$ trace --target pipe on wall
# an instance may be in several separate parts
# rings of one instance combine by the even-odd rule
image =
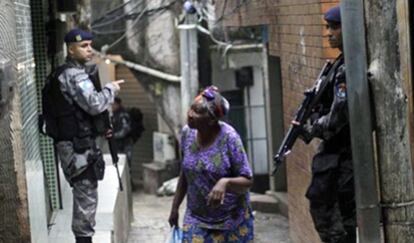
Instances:
[[[342,31],[346,71],[347,90],[349,115],[351,131],[352,152],[354,173],[355,193],[359,242],[363,243],[368,242],[381,242],[380,231],[380,210],[378,198],[378,190],[376,183],[375,163],[374,156],[373,147],[370,97],[368,85],[367,72],[367,62],[363,0],[342,0],[341,5]]]

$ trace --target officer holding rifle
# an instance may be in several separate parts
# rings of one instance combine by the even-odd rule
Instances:
[[[336,6],[328,10],[325,14],[327,36],[331,47],[339,49],[341,53],[332,64],[325,65],[313,89],[305,92],[305,98],[288,133],[285,137],[281,146],[275,158],[275,167],[277,167],[290,150],[298,137],[303,139],[307,144],[315,137],[323,140],[312,162],[312,179],[306,194],[310,204],[310,211],[315,227],[322,241],[328,243],[356,243],[356,214],[354,194],[354,188],[350,134],[347,100],[347,95],[341,26],[340,6]]]

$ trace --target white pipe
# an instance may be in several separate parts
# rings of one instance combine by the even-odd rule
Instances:
[[[181,83],[181,77],[179,76],[174,75],[165,73],[145,66],[128,61],[122,60],[118,60],[112,59],[106,55],[96,50],[94,50],[102,59],[109,60],[114,63],[124,65],[130,68],[135,70],[155,77],[175,83]]]
[[[134,63],[127,61],[111,61],[118,64],[122,64],[132,69],[151,75],[168,81],[176,83],[180,83],[181,82],[181,78],[182,77],[169,74],[150,68]]]

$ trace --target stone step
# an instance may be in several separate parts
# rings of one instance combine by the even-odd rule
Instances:
[[[261,194],[251,193],[250,198],[251,204],[254,211],[259,211],[265,213],[274,213],[274,214],[278,213],[278,200],[274,197],[269,195],[263,194]]]
[[[268,191],[264,194],[251,193],[251,202],[253,210],[260,211],[260,212],[269,213],[280,214],[286,217],[288,217],[288,208],[287,193],[283,192],[278,192]]]
[[[278,213],[288,218],[288,196],[287,192],[280,192],[270,191],[266,191],[266,195],[268,195],[274,197],[278,202]]]

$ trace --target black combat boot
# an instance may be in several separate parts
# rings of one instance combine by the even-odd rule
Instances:
[[[76,243],[92,243],[92,237],[76,237]]]

